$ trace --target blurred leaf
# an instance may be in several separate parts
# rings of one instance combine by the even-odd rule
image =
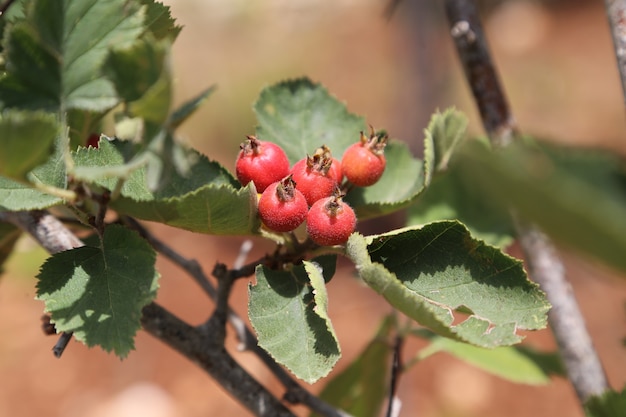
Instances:
[[[424,151],[424,176],[426,185],[430,184],[431,179],[436,172],[446,170],[449,162],[456,148],[464,137],[468,121],[464,114],[452,108],[446,110],[442,113],[438,111],[432,116],[428,126],[425,130]]]
[[[12,224],[0,222],[0,275],[4,272],[3,266],[8,257],[12,254],[15,244],[23,232],[18,228]]]
[[[258,122],[257,135],[258,139],[274,142],[283,148],[292,164],[314,152],[316,148],[324,144],[330,148],[334,157],[340,159],[346,147],[359,140],[360,131],[368,129],[363,118],[348,112],[346,106],[328,93],[324,87],[306,78],[301,78],[282,82],[266,88],[262,91],[254,107]]]
[[[533,385],[544,385],[550,383],[550,371],[558,367],[560,363],[558,354],[548,354],[540,355],[535,352],[532,356],[517,346],[506,346],[489,349],[475,346],[434,335],[430,338],[431,344],[417,353],[420,360],[439,352],[445,352],[482,370],[512,382]],[[549,364],[548,369],[544,368],[543,363]]]
[[[355,263],[360,277],[371,287],[385,297],[390,304],[421,324],[444,336],[485,347],[509,345],[519,342],[522,338],[516,331],[523,329],[533,330],[545,327],[549,305],[539,287],[528,280],[520,262],[485,244],[472,238],[468,231],[460,222],[444,221],[426,225],[420,228],[409,228],[381,235],[364,238],[356,233],[351,236],[346,247],[347,253]],[[461,312],[469,314],[468,318],[455,324],[455,317]]]
[[[7,210],[11,211],[44,209],[63,202],[63,199],[37,190],[27,183],[21,183],[5,177],[0,176],[0,210]],[[39,165],[27,174],[26,178],[29,183],[61,189],[67,188],[67,183],[64,154],[65,144],[62,135],[56,135],[55,144],[53,153],[43,165]]]
[[[458,172],[451,160],[455,151],[461,143],[467,124],[466,116],[454,109],[448,109],[442,113],[438,112],[433,115],[428,127],[425,131],[424,150],[424,174],[426,189],[408,210],[407,225],[420,225],[441,220],[458,220],[464,223],[475,237],[495,246],[504,247],[512,242],[514,232],[509,212],[492,203],[475,192],[474,185]]]
[[[155,84],[161,75],[164,65],[164,59],[166,55],[165,45],[161,44],[157,44],[154,40],[140,39],[129,45],[124,48],[116,48],[111,51],[108,56],[103,67],[103,72],[113,83],[120,97],[127,102],[131,102],[140,99],[151,86]]]
[[[60,133],[57,121],[52,115],[40,112],[7,111],[0,116],[0,175],[21,181],[25,179],[27,173],[36,167],[46,162],[53,152],[54,140]]]
[[[613,154],[587,149],[574,149],[545,144],[538,145],[519,141],[495,153],[480,143],[472,142],[464,146],[455,163],[459,165],[459,173],[473,188],[473,192],[481,198],[499,205],[503,210],[510,206],[523,218],[536,224],[557,242],[591,255],[621,270],[626,272],[626,236],[623,232],[626,228],[626,179],[623,161]]]
[[[93,241],[86,246],[54,254],[44,263],[38,276],[37,298],[45,302],[46,311],[50,313],[57,331],[73,332],[74,337],[90,347],[98,345],[108,352],[113,351],[117,356],[124,358],[134,346],[134,337],[140,326],[141,309],[155,298],[158,285],[158,274],[155,269],[156,254],[147,242],[134,232],[124,227],[114,225],[106,228],[102,241]]]
[[[147,28],[154,37],[159,40],[166,38],[173,42],[176,38],[182,29],[182,26],[176,24],[175,19],[171,17],[170,8],[160,3],[153,0],[140,0],[140,3],[147,7],[145,20]]]
[[[78,109],[74,109],[67,112],[67,116],[66,121],[69,128],[70,146],[70,150],[76,150],[80,146],[86,146],[89,137],[93,134],[99,135],[103,132],[102,127],[102,120],[105,114],[102,112],[95,112]]]
[[[214,91],[217,87],[214,85],[203,91],[198,95],[190,100],[184,103],[170,115],[168,124],[172,129],[176,129],[178,127],[199,108]]]
[[[355,210],[359,220],[380,216],[396,211],[409,205],[424,188],[424,179],[421,161],[412,157],[406,144],[396,141],[390,141],[385,150],[387,165],[382,177],[377,183],[368,187],[356,187],[349,191],[345,199]]]
[[[304,260],[303,265],[294,266],[291,271],[275,271],[261,265],[257,267],[256,274],[257,284],[248,288],[249,296],[249,318],[258,336],[259,344],[265,350],[279,363],[285,366],[299,378],[311,384],[330,372],[340,357],[340,349],[333,329],[327,314],[327,297],[321,272],[313,263]]]
[[[509,212],[494,204],[479,193],[475,189],[452,165],[448,170],[437,175],[415,203],[411,205],[407,211],[407,225],[421,225],[440,220],[459,220],[470,230],[473,237],[485,241],[485,243],[499,247],[507,247],[514,239],[514,230]]]
[[[32,109],[42,109],[55,112],[78,108],[93,111],[104,111],[114,106],[118,101],[112,84],[101,75],[100,68],[111,48],[129,45],[144,32],[144,10],[135,2],[124,0],[95,1],[79,0],[48,1],[38,0],[29,4],[25,19],[19,20],[9,28],[4,40],[4,46],[7,52],[7,72],[0,80],[0,97],[5,106]]]
[[[585,403],[584,408],[587,417],[626,417],[626,387],[621,392],[609,391],[600,396],[592,397]]]
[[[120,190],[120,197],[111,202],[110,206],[121,214],[133,216],[139,219],[158,222],[200,233],[241,235],[256,233],[259,223],[256,213],[257,194],[253,186],[235,188],[238,184],[231,174],[220,165],[191,149],[187,150],[188,172],[184,175],[170,169],[168,180],[157,190],[150,189],[145,165],[153,154],[146,150],[138,151],[133,143],[119,140],[111,142],[101,139],[99,148],[81,148],[74,154],[75,168],[74,174],[76,178],[93,183],[113,191],[118,185],[119,178],[126,178]]]
[[[132,115],[160,125],[166,120],[171,103],[172,96],[171,87],[171,78],[169,66],[169,41],[164,41],[157,43],[151,38],[143,38],[124,48],[117,48],[111,51],[105,63],[104,70],[105,75],[112,81],[121,99],[128,104],[128,112]]]
[[[377,417],[379,414],[387,394],[387,381],[389,376],[392,352],[389,336],[394,320],[388,316],[383,322],[376,335],[365,348],[347,368],[329,380],[319,396],[323,400],[355,417]],[[312,417],[320,415],[316,413],[311,413]]]

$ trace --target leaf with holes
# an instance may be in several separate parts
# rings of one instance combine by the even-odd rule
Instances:
[[[357,234],[351,236],[346,247],[347,253],[355,263],[360,275],[367,284],[382,295],[393,306],[415,320],[442,335],[483,347],[492,347],[515,344],[523,338],[516,332],[521,329],[534,330],[546,327],[549,304],[539,287],[528,280],[520,262],[473,238],[461,223],[453,221],[444,221],[430,224],[419,228],[410,228],[365,238]]]

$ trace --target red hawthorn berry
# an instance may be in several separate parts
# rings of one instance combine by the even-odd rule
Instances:
[[[371,127],[371,134],[368,139],[361,131],[360,141],[348,147],[344,153],[341,163],[343,175],[354,185],[363,187],[372,185],[378,181],[383,174],[386,164],[386,160],[384,154],[384,149],[386,145],[388,137],[386,134],[381,136],[377,135]]]
[[[333,196],[321,199],[314,203],[307,215],[307,232],[310,238],[316,243],[322,246],[331,246],[345,243],[354,231],[356,226],[356,216],[352,208],[342,200],[338,194]]]
[[[308,206],[305,198],[300,191],[295,188],[296,184],[293,180],[291,174],[280,181],[270,184],[262,194],[258,204],[258,214],[263,223],[270,229],[279,232],[286,232],[294,230],[305,220],[308,210]]]
[[[337,173],[331,170],[333,159],[328,148],[324,146],[317,149],[315,153],[295,163],[291,170],[292,175],[297,187],[305,197],[309,206],[313,205],[319,199],[331,196],[334,192],[337,186]]]
[[[240,149],[236,162],[236,175],[241,184],[245,185],[253,181],[258,192],[262,192],[271,184],[280,180],[289,174],[289,162],[287,156],[280,146],[271,142],[258,140],[255,136],[247,136],[248,139],[240,145]]]

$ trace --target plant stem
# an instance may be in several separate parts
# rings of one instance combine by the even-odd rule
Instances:
[[[8,222],[13,224],[29,234],[45,249],[51,254],[53,254],[74,248],[84,246],[83,242],[72,233],[55,217],[44,211],[34,211],[30,212],[22,211],[20,212],[0,212],[0,221]],[[57,342],[52,349],[55,357],[60,358],[72,337],[72,332],[62,332]]]
[[[180,352],[209,373],[233,396],[257,416],[281,416],[295,417],[292,413],[277,399],[242,368],[226,351],[223,344],[218,344],[215,335],[191,326],[177,318],[160,306],[153,303],[144,308],[141,320],[144,329]],[[32,212],[0,212],[0,221],[9,222],[32,235],[39,244],[51,254],[83,246],[83,242],[79,239],[55,217],[44,211],[34,211]],[[63,333],[54,348],[54,352],[57,357],[61,355],[71,336],[70,333]]]
[[[549,238],[534,226],[520,221],[516,221],[516,232],[529,267],[529,275],[541,286],[552,306],[548,314],[548,319],[556,339],[571,382],[582,405],[592,396],[601,394],[608,389],[607,379],[584,323],[584,320],[570,286],[567,281],[564,266]],[[482,26],[473,0],[446,0],[446,10],[451,32],[467,79],[480,112],[484,127],[495,147],[505,146],[514,140],[517,132],[514,120],[491,58]]]
[[[618,68],[622,87],[623,96],[626,105],[626,0],[605,0],[605,6],[611,29],[611,33],[613,41]]]
[[[270,417],[295,416],[280,401],[273,396],[238,364],[228,353],[219,340],[215,340],[214,335],[199,331],[178,318],[156,303],[151,303],[143,308],[141,321],[144,329],[151,334],[197,364],[208,373],[230,394],[258,417]]]
[[[352,417],[347,413],[339,410],[307,391],[264,350],[258,344],[258,340],[254,334],[248,327],[243,319],[228,307],[228,321],[235,330],[240,343],[239,347],[240,351],[248,350],[260,359],[270,371],[281,383],[287,391],[284,395],[284,399],[293,404],[302,404],[319,414],[328,417]],[[152,234],[133,218],[124,218],[125,223],[136,230],[159,252],[168,258],[191,276],[206,293],[209,298],[215,301],[218,296],[218,291],[208,278],[197,261],[185,258]],[[236,268],[225,271],[221,270],[217,274],[230,274],[232,280],[253,275],[256,266],[264,261],[265,256],[250,263],[244,264],[249,247],[245,242],[235,263]],[[200,326],[200,331],[212,330],[214,326],[205,326]],[[309,246],[307,245],[301,249],[305,250]]]

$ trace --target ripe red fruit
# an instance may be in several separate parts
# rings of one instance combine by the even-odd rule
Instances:
[[[289,174],[289,161],[284,151],[276,144],[266,141],[261,141],[253,136],[247,136],[248,139],[240,145],[240,149],[236,162],[236,175],[241,184],[245,185],[253,181],[258,192],[262,192],[271,184],[280,180]]]
[[[371,136],[367,138],[362,131],[360,141],[348,147],[344,153],[341,164],[343,173],[350,182],[357,186],[370,186],[377,182],[383,174],[386,164],[386,160],[384,154],[384,150],[388,138],[386,134],[381,136],[376,135],[372,127]]]
[[[295,188],[296,184],[293,180],[291,174],[280,181],[270,184],[262,194],[258,204],[258,214],[264,224],[270,229],[279,232],[286,232],[294,230],[303,222],[307,215],[308,207],[305,198],[300,191]]]
[[[307,231],[310,238],[316,243],[323,246],[331,246],[345,243],[348,239],[351,233],[354,232],[356,225],[356,216],[352,208],[340,199],[342,198],[336,195],[331,197],[320,199],[310,208],[306,218],[307,222]]]
[[[299,161],[292,167],[291,172],[298,188],[306,198],[308,204],[312,205],[318,200],[332,195],[337,187],[337,173],[331,170],[333,159],[328,148],[324,146],[317,149],[314,154]]]

